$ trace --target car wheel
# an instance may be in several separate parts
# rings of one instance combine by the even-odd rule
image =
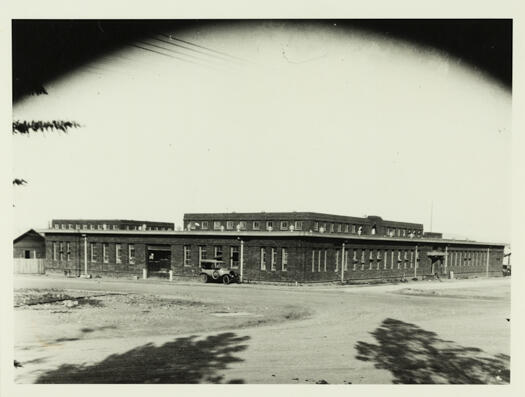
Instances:
[[[207,283],[208,281],[208,276],[205,274],[201,274],[201,280],[203,283]]]
[[[226,285],[230,283],[230,276],[226,274],[226,276],[225,274],[222,278],[223,283],[226,284]]]
[[[213,270],[212,277],[214,280],[218,280],[220,275],[218,271],[216,269],[214,272]]]

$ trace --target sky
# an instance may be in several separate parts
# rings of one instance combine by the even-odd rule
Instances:
[[[83,126],[66,134],[53,132],[13,136],[13,176],[28,180],[28,185],[13,188],[15,235],[32,228],[45,228],[52,218],[90,218],[170,221],[180,226],[184,212],[312,211],[354,216],[379,215],[385,219],[423,223],[426,230],[484,241],[510,242],[511,93],[497,81],[446,53],[347,27],[302,23],[252,21],[210,25],[160,33],[105,55],[45,86],[48,94],[28,97],[13,106],[14,120],[75,120]]]

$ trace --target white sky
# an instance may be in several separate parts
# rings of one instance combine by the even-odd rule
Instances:
[[[378,215],[386,219],[424,223],[426,230],[430,230],[430,208],[433,201],[434,213],[432,230],[487,241],[510,241],[510,179],[511,95],[495,82],[446,54],[335,26],[254,22],[211,26],[174,33],[175,37],[242,58],[248,62],[238,62],[225,57],[211,56],[156,41],[150,41],[180,54],[143,44],[139,45],[199,63],[195,64],[130,46],[46,86],[49,95],[28,98],[14,106],[14,119],[26,120],[74,119],[84,126],[67,134],[53,132],[13,137],[13,175],[30,181],[27,186],[14,188],[15,233],[20,233],[32,227],[45,227],[51,218],[122,218],[182,222],[183,212],[313,211],[355,216]]]

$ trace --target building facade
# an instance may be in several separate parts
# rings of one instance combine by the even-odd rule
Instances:
[[[253,281],[299,283],[342,281],[347,283],[369,281],[396,280],[437,275],[448,277],[452,272],[455,277],[502,276],[503,244],[444,239],[436,235],[425,235],[421,224],[387,221],[377,217],[356,218],[314,213],[295,213],[209,214],[185,214],[184,219],[184,230],[134,230],[86,228],[53,228],[39,232],[44,236],[46,272],[67,273],[75,275],[88,274],[95,276],[128,277],[135,276],[166,277],[170,271],[177,277],[197,277],[200,273],[201,259],[220,259],[242,274],[243,281]],[[15,240],[15,245],[25,244],[33,237],[27,233]]]
[[[421,237],[423,233],[423,225],[418,223],[411,223],[383,220],[380,216],[355,217],[309,212],[284,212],[234,213],[193,213],[184,215],[184,230],[223,231],[235,230],[242,231],[310,231],[314,232],[362,235],[374,235],[396,237]]]
[[[65,230],[65,229],[84,230],[162,230],[174,230],[174,223],[131,220],[93,220],[71,219],[57,219],[51,221],[51,228]]]

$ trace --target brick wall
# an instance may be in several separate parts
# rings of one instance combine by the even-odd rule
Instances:
[[[348,282],[371,280],[387,280],[427,276],[432,274],[432,260],[427,254],[431,251],[445,252],[445,245],[448,245],[446,261],[444,256],[440,266],[433,269],[446,277],[452,270],[456,277],[486,276],[487,272],[487,247],[462,244],[429,243],[424,244],[416,240],[405,241],[391,240],[350,240],[295,236],[274,238],[269,236],[243,236],[244,242],[244,281],[286,282],[322,282],[337,281],[341,280],[342,244],[346,240],[347,263],[343,279]],[[199,246],[205,247],[207,259],[214,259],[216,246],[222,247],[222,258],[229,266],[231,258],[231,247],[236,247],[240,253],[241,242],[236,236],[168,235],[87,234],[88,273],[93,275],[110,276],[142,276],[143,269],[147,267],[147,246],[165,247],[170,250],[173,275],[180,277],[195,277],[200,274],[199,257]],[[46,235],[46,271],[63,273],[65,269],[78,275],[84,272],[84,239],[79,235],[56,232]],[[501,275],[503,255],[503,247],[494,246],[490,248],[488,274],[494,276]],[[184,246],[188,246],[191,252],[191,262],[188,266],[184,264]],[[135,249],[135,262],[131,263],[128,256],[128,248],[131,243]],[[266,269],[261,268],[261,249],[266,250]],[[116,243],[121,245],[121,263],[116,262]],[[284,271],[282,267],[283,249],[286,249],[288,260]],[[107,243],[108,261],[104,263],[102,248]],[[97,260],[91,261],[90,248],[93,243]],[[275,266],[272,270],[272,248],[275,252]],[[69,260],[65,250],[69,241]],[[57,252],[54,260],[53,253],[53,242]],[[61,241],[63,252],[62,257],[59,252]],[[312,252],[315,260],[312,269]],[[463,260],[455,258],[468,258]]]

